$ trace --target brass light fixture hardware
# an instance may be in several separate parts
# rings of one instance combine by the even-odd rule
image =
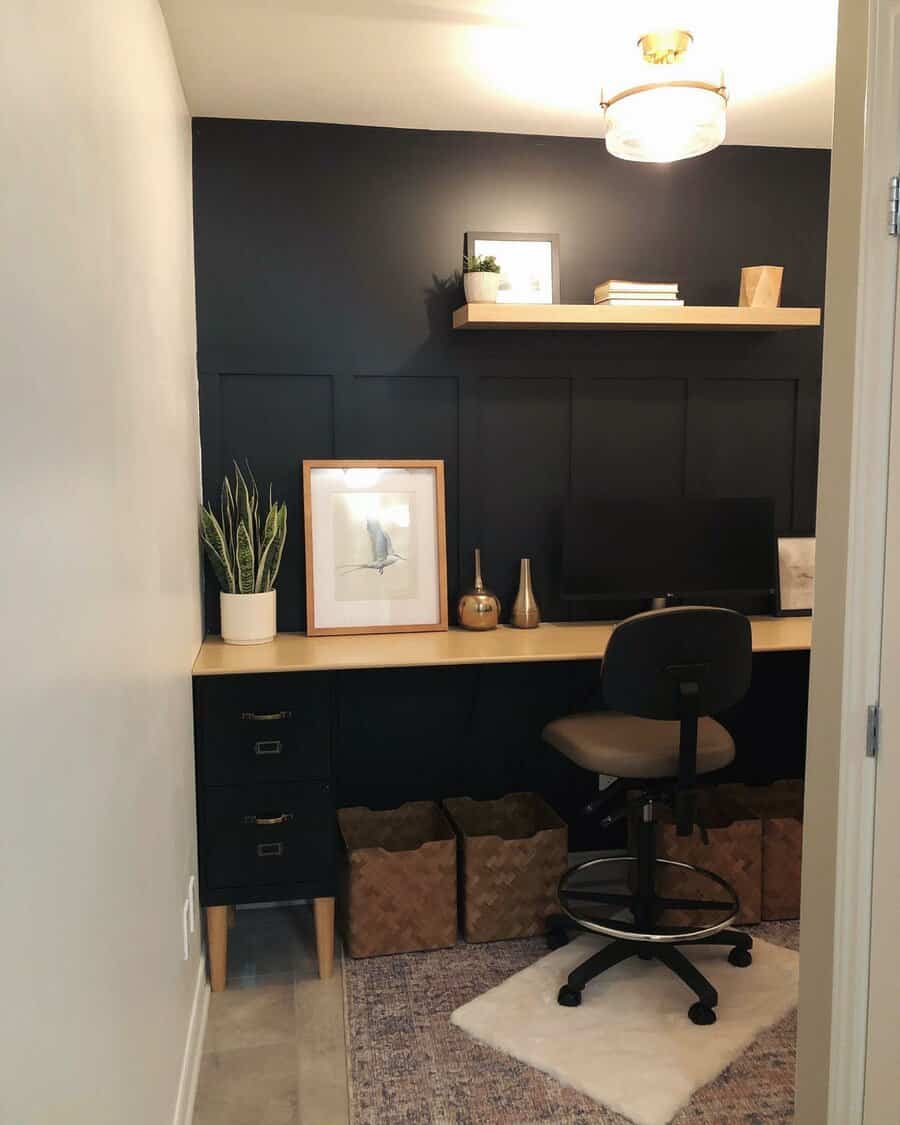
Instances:
[[[670,64],[678,60],[687,50],[693,41],[693,36],[687,30],[673,30],[658,31],[645,34],[637,41],[646,62],[656,64]]]
[[[626,160],[663,163],[703,154],[720,145],[725,137],[728,96],[723,74],[699,70],[685,59],[694,37],[686,30],[673,29],[649,32],[637,41],[643,57],[643,80],[601,96],[600,106],[604,110],[606,149],[613,155]]]

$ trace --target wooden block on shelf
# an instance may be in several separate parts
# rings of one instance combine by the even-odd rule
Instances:
[[[779,307],[783,274],[783,266],[751,266],[742,268],[739,301],[739,307],[748,308],[774,308]]]

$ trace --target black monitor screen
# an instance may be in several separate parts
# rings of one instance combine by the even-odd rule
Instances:
[[[767,592],[774,589],[776,557],[773,501],[768,499],[688,499],[578,502],[570,504],[565,515],[562,579],[562,596],[567,599],[650,598],[666,594],[689,595]]]

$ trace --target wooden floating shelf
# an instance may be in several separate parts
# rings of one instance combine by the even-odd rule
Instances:
[[[816,327],[821,324],[821,310],[817,308],[758,308],[718,306],[639,306],[633,307],[561,304],[507,304],[475,303],[462,306],[453,312],[453,329],[608,330],[680,331],[772,331]]]

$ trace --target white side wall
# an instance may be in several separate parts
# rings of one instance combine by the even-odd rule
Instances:
[[[0,6],[0,389],[0,729],[2,737],[0,800],[0,957],[4,979],[0,1019],[0,1120],[11,1125],[168,1125],[172,1118],[199,961],[199,934],[194,935],[189,962],[182,960],[181,915],[189,875],[196,870],[190,669],[201,635],[196,518],[199,464],[192,243],[190,120],[157,0],[8,0]]]

